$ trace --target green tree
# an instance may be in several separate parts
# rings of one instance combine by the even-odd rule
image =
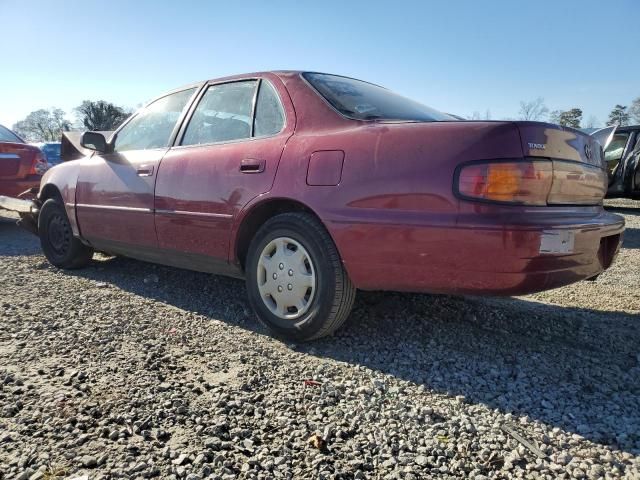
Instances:
[[[617,104],[613,109],[609,115],[609,118],[607,124],[611,126],[614,125],[621,126],[625,126],[629,124],[629,120],[630,116],[627,111],[627,107]]]
[[[549,115],[549,122],[555,124],[559,124],[561,115],[563,112],[560,110],[553,110]]]
[[[96,131],[108,131],[116,129],[122,122],[128,118],[130,114],[122,108],[103,100],[96,101],[84,100],[81,105],[75,108],[78,119],[85,129]]]
[[[14,124],[12,129],[19,135],[27,140],[36,142],[59,141],[63,131],[68,131],[71,127],[71,123],[65,118],[65,112],[57,107],[50,109],[42,109],[29,113],[26,118]]]
[[[566,126],[574,128],[580,128],[580,124],[582,119],[583,114],[581,108],[573,108],[569,110],[561,112],[559,116],[559,125]]]
[[[640,97],[634,99],[629,108],[628,111],[630,118],[635,124],[640,124]]]

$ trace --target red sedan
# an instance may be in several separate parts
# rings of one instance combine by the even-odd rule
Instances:
[[[92,156],[58,165],[45,174],[40,187],[38,228],[43,249],[50,262],[65,269],[86,266],[95,250],[194,270],[245,277],[250,300],[260,320],[279,334],[302,341],[321,337],[335,331],[348,317],[357,290],[397,290],[459,294],[525,294],[594,277],[610,266],[618,250],[624,228],[623,219],[602,209],[607,180],[600,144],[578,131],[545,123],[502,121],[461,121],[373,84],[335,75],[287,71],[241,75],[199,83],[172,91],[154,100],[123,124],[109,139],[96,132],[85,132],[82,145],[96,151]]]
[[[38,147],[26,144],[23,140],[10,130],[0,124],[0,195],[14,197],[39,185],[42,175],[48,168],[47,162],[42,152]]]

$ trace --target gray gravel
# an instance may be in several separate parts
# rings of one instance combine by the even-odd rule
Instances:
[[[51,267],[41,255],[37,240],[4,220],[0,225],[0,478],[176,478],[193,480],[203,478],[371,479],[384,478],[640,478],[640,202],[611,202],[629,223],[624,247],[615,266],[596,280],[526,297],[490,299],[404,294],[360,293],[349,323],[333,337],[308,345],[289,344],[270,338],[250,315],[242,281],[167,268],[120,258],[101,257],[85,270],[67,273]]]

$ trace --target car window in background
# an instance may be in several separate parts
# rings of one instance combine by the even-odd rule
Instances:
[[[251,119],[253,100],[257,82],[252,80],[214,85],[209,87],[201,99],[188,125],[181,145],[190,145],[205,144],[249,138],[251,134]]]
[[[456,119],[452,116],[438,111],[395,93],[385,88],[359,80],[327,74],[315,73],[304,73],[303,77],[339,112],[348,117],[359,120],[399,120],[425,122],[440,121],[452,121]]]
[[[630,134],[625,132],[621,133],[616,133],[605,151],[605,161],[607,164],[607,170],[610,176],[612,175],[620,161],[624,152]]]
[[[0,126],[0,141],[4,142],[23,143],[24,143],[22,139],[21,139],[10,130],[5,127],[1,125]]]
[[[276,92],[269,82],[263,80],[260,85],[255,109],[254,132],[254,137],[274,135],[281,131],[284,126],[284,112],[278,96]]]
[[[163,148],[168,146],[171,134],[182,112],[196,89],[192,88],[168,95],[153,102],[143,109],[128,123],[118,132],[113,149],[118,152],[136,150]]]

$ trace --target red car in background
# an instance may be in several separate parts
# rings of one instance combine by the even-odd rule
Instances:
[[[593,138],[576,130],[546,123],[503,121],[461,121],[373,84],[336,75],[289,71],[239,75],[186,86],[157,98],[130,118],[108,139],[95,131],[83,134],[82,145],[95,151],[92,156],[58,165],[44,175],[33,213],[45,255],[56,266],[69,269],[86,265],[96,250],[189,269],[245,277],[249,299],[260,320],[281,335],[300,340],[319,338],[336,330],[348,317],[357,288],[459,294],[526,294],[594,277],[610,266],[618,250],[624,226],[623,219],[601,208],[608,182],[601,147]]]
[[[0,195],[14,197],[24,192],[39,186],[42,176],[49,166],[41,150],[37,146],[27,145],[19,136],[0,124]]]

